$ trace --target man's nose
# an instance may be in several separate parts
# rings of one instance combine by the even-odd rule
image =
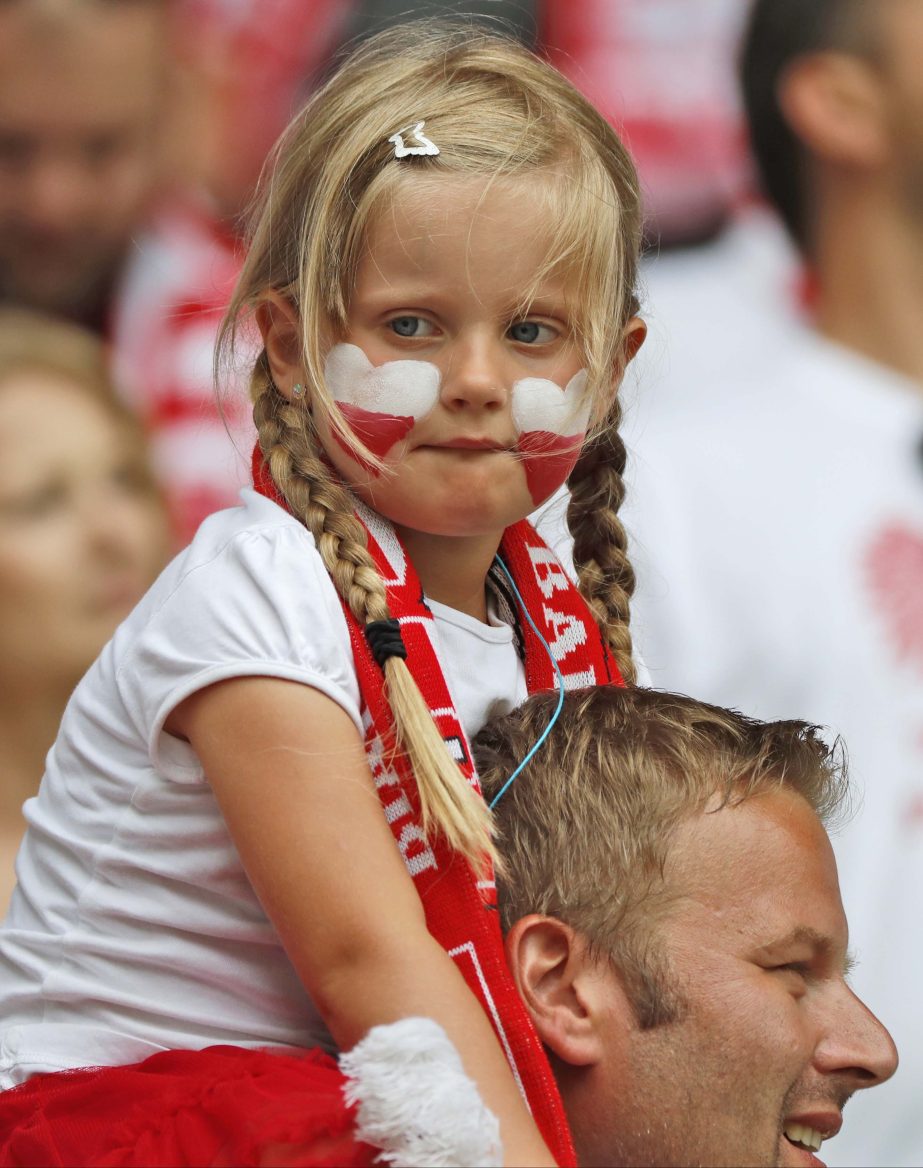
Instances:
[[[510,394],[504,378],[502,349],[490,336],[478,334],[456,339],[451,348],[443,376],[440,394],[443,405],[453,410],[500,410],[506,403]]]
[[[856,995],[843,983],[835,1002],[831,1004],[825,1034],[815,1051],[815,1064],[822,1073],[844,1076],[851,1080],[854,1090],[880,1085],[893,1075],[898,1065],[898,1052],[889,1032]]]

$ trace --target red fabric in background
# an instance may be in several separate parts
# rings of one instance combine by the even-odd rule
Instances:
[[[373,1164],[377,1150],[353,1140],[353,1116],[342,1097],[343,1078],[332,1058],[316,1050],[298,1053],[216,1046],[197,1051],[167,1051],[128,1067],[98,1068],[39,1075],[0,1095],[0,1167],[37,1168],[88,1165],[104,1168],[140,1168],[144,1166],[200,1166],[255,1168],[272,1165],[358,1168]]]
[[[724,221],[735,205],[752,187],[751,166],[736,79],[737,40],[748,5],[741,0],[537,0],[539,39],[550,59],[620,132],[639,169],[648,228],[667,244],[697,239]]]

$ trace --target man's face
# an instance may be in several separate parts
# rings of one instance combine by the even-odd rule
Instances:
[[[625,1015],[614,1009],[604,1025],[605,1056],[572,1092],[565,1077],[562,1087],[582,1164],[669,1165],[815,1165],[822,1163],[803,1145],[837,1133],[844,1103],[854,1090],[881,1082],[895,1070],[896,1054],[889,1035],[845,984],[847,929],[832,850],[820,821],[801,797],[781,789],[688,821],[676,835],[666,870],[667,885],[681,893],[655,931],[686,1007],[677,1020],[646,1030],[625,1023]],[[615,979],[609,966],[599,976]]]
[[[95,312],[121,262],[160,176],[160,134],[167,50],[163,16],[153,4],[86,6],[87,11],[43,18],[30,3],[8,5],[0,16],[0,296],[37,308],[86,319]]]

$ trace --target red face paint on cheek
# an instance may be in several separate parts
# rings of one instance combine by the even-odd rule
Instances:
[[[516,382],[513,387],[513,415],[519,434],[516,448],[521,455],[528,488],[535,507],[545,501],[564,483],[577,462],[586,437],[586,429],[589,418],[589,407],[585,402],[586,372],[580,369],[563,389],[548,379],[529,378]]]
[[[413,360],[393,361],[374,368],[362,348],[343,342],[333,347],[326,362],[325,377],[336,406],[355,437],[378,458],[384,458],[395,445],[407,436],[415,424],[432,410],[438,399],[440,371],[430,363]],[[371,474],[379,473],[367,460],[355,452],[341,436],[335,435],[339,444],[351,458]]]
[[[383,459],[395,444],[405,438],[415,424],[414,417],[387,414],[366,410],[358,406],[338,401],[337,406],[354,435],[374,454]],[[345,452],[368,472],[376,475],[379,471],[349,446],[339,434],[334,435]]]
[[[538,506],[552,495],[566,480],[579,458],[585,435],[581,433],[562,437],[548,431],[535,430],[520,434],[516,448],[521,455],[528,488],[534,505]]]

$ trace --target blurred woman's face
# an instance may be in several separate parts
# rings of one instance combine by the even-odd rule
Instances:
[[[122,619],[140,597],[164,562],[168,542],[163,509],[139,472],[136,450],[122,423],[83,387],[55,373],[23,371],[0,380],[0,677],[4,685],[74,685]]]

